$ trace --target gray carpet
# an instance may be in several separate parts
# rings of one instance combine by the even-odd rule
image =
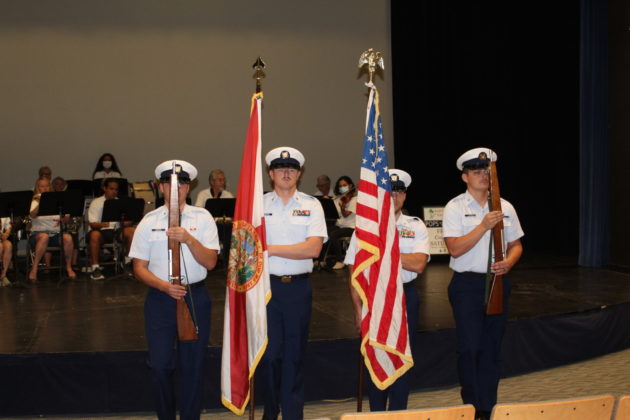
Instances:
[[[578,363],[505,379],[500,382],[498,399],[500,403],[525,402],[542,401],[593,395],[610,394],[617,396],[630,395],[630,349]],[[409,409],[461,405],[458,386],[442,389],[417,391],[410,395]],[[341,414],[356,411],[356,399],[339,401],[322,401],[308,403],[305,408],[305,419],[325,418],[337,419]],[[105,418],[117,420],[146,420],[156,418],[151,412],[141,414],[76,416],[49,416],[55,419],[101,419]],[[226,420],[239,418],[226,410],[208,411],[201,416],[205,420],[213,419]],[[262,407],[257,407],[256,418],[262,418]],[[43,417],[20,417],[21,420],[32,419],[39,419]],[[364,400],[364,410],[367,410],[368,402]]]

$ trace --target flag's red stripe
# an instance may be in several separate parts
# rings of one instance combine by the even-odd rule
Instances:
[[[378,213],[377,209],[367,206],[361,203],[357,203],[356,210],[356,215],[360,216],[372,221],[376,222],[378,219]]]
[[[359,191],[372,196],[376,197],[378,194],[378,187],[375,183],[367,181],[368,180],[362,179],[361,179],[359,183]]]
[[[245,220],[251,223],[253,214],[253,198],[255,189],[256,151],[255,147],[257,146],[259,132],[258,121],[258,101],[254,100],[246,139],[245,150],[242,159],[238,190],[238,196],[236,200],[234,220]],[[252,153],[248,153],[251,149]]]
[[[247,317],[246,310],[245,293],[237,293],[233,289],[229,289],[230,303],[230,312],[231,342],[230,346],[231,352],[230,356],[231,378],[231,403],[237,407],[243,407],[249,389],[248,352]]]

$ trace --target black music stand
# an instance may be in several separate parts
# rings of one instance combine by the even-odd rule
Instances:
[[[215,219],[222,218],[233,218],[234,215],[236,199],[234,198],[208,198],[205,203],[205,207]]]
[[[26,287],[26,280],[27,272],[25,276],[23,283],[18,277],[17,250],[17,229],[21,228],[21,223],[16,223],[16,218],[20,218],[20,221],[30,213],[30,208],[33,192],[29,191],[20,191],[0,193],[0,218],[9,217],[11,221],[11,232],[10,239],[13,245],[13,252],[12,259],[15,275],[14,287]]]
[[[59,227],[59,242],[61,259],[59,271],[59,285],[64,281],[63,271],[65,262],[63,235],[63,224],[60,222],[67,213],[72,217],[79,217],[83,215],[84,201],[84,197],[80,190],[67,190],[62,192],[46,192],[42,193],[37,216],[41,216],[58,215],[60,220]]]
[[[145,201],[141,198],[120,198],[116,200],[105,200],[101,221],[104,222],[120,222],[122,226],[125,221],[130,221],[134,224],[138,224],[143,217],[143,213]]]
[[[326,220],[332,220],[336,221],[340,217],[336,206],[333,199],[329,198],[324,198],[320,196],[315,196],[320,202],[324,211],[324,215]]]
[[[217,225],[220,243],[223,245],[222,260],[224,267],[227,266],[230,249],[232,226],[232,218],[234,217],[236,198],[228,198],[224,199],[220,198],[208,198],[205,203],[205,207],[214,218]]]
[[[80,190],[83,196],[87,196],[89,197],[93,196],[93,181],[89,180],[74,179],[67,181],[67,186],[66,190]]]
[[[92,188],[93,194],[95,198],[101,196],[105,193],[102,188],[103,183],[106,179],[111,180],[116,180],[119,186],[118,198],[124,198],[129,196],[129,191],[128,182],[126,178],[118,178],[112,177],[110,178],[97,178],[92,181]]]
[[[336,222],[340,216],[336,206],[333,199],[329,198],[325,198],[321,196],[313,196],[319,200],[322,206],[328,231],[330,231],[334,227]]]
[[[145,200],[141,198],[122,198],[118,199],[105,200],[101,220],[103,222],[118,222],[119,226],[114,235],[114,241],[117,241],[116,237],[123,232],[124,222],[131,221],[133,225],[139,223],[143,216]],[[114,250],[115,266],[115,272],[118,273],[119,264],[121,264],[124,272],[124,257],[119,259],[120,255],[116,254],[117,250]]]

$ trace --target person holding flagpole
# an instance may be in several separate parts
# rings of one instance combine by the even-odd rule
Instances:
[[[304,383],[303,365],[309,332],[312,298],[312,289],[309,276],[313,268],[313,258],[318,258],[323,242],[328,239],[323,209],[318,200],[297,190],[297,186],[305,160],[301,152],[291,147],[278,147],[267,153],[265,160],[268,166],[268,173],[274,190],[264,195],[264,212],[269,261],[269,268],[272,297],[267,306],[268,344],[261,366],[264,384],[264,419],[276,419],[281,411],[283,420],[303,419]]]
[[[370,49],[361,54],[359,68],[367,63],[370,78],[366,85],[369,89],[365,130],[361,159],[360,180],[358,188],[355,235],[356,239],[356,252],[347,252],[346,257],[354,256],[350,278],[350,286],[360,299],[361,309],[359,324],[361,337],[360,351],[371,380],[379,390],[386,390],[407,372],[413,365],[407,321],[406,298],[403,283],[403,269],[396,216],[395,203],[379,107],[379,93],[372,81],[377,66],[383,69],[383,61],[381,53]],[[358,406],[359,412],[362,399],[362,391],[358,396]]]
[[[399,239],[400,259],[402,266],[402,277],[406,306],[407,324],[410,337],[417,330],[419,311],[419,297],[415,280],[424,270],[430,258],[430,250],[427,230],[423,222],[417,217],[402,214],[407,190],[413,180],[407,172],[397,169],[389,169],[396,224]],[[409,390],[408,373],[400,377],[389,387],[383,390],[376,387],[372,381],[368,380],[368,392],[371,411],[402,410],[407,408]],[[362,301],[349,280],[349,287],[355,314],[355,322],[358,330],[360,331],[362,319]],[[353,234],[344,262],[350,268],[349,272],[352,273],[357,246],[357,236]],[[389,399],[389,407],[386,405]]]

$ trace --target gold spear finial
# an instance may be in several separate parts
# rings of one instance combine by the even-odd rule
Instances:
[[[256,61],[252,66],[254,68],[255,72],[253,77],[256,79],[256,93],[259,93],[261,90],[261,79],[265,78],[265,74],[263,70],[266,66],[262,59],[263,58],[259,56]]]
[[[372,84],[373,79],[373,75],[376,71],[378,66],[384,71],[384,64],[381,52],[375,51],[371,48],[363,52],[360,57],[358,67],[361,68],[366,64],[368,65],[369,79],[368,84]]]

